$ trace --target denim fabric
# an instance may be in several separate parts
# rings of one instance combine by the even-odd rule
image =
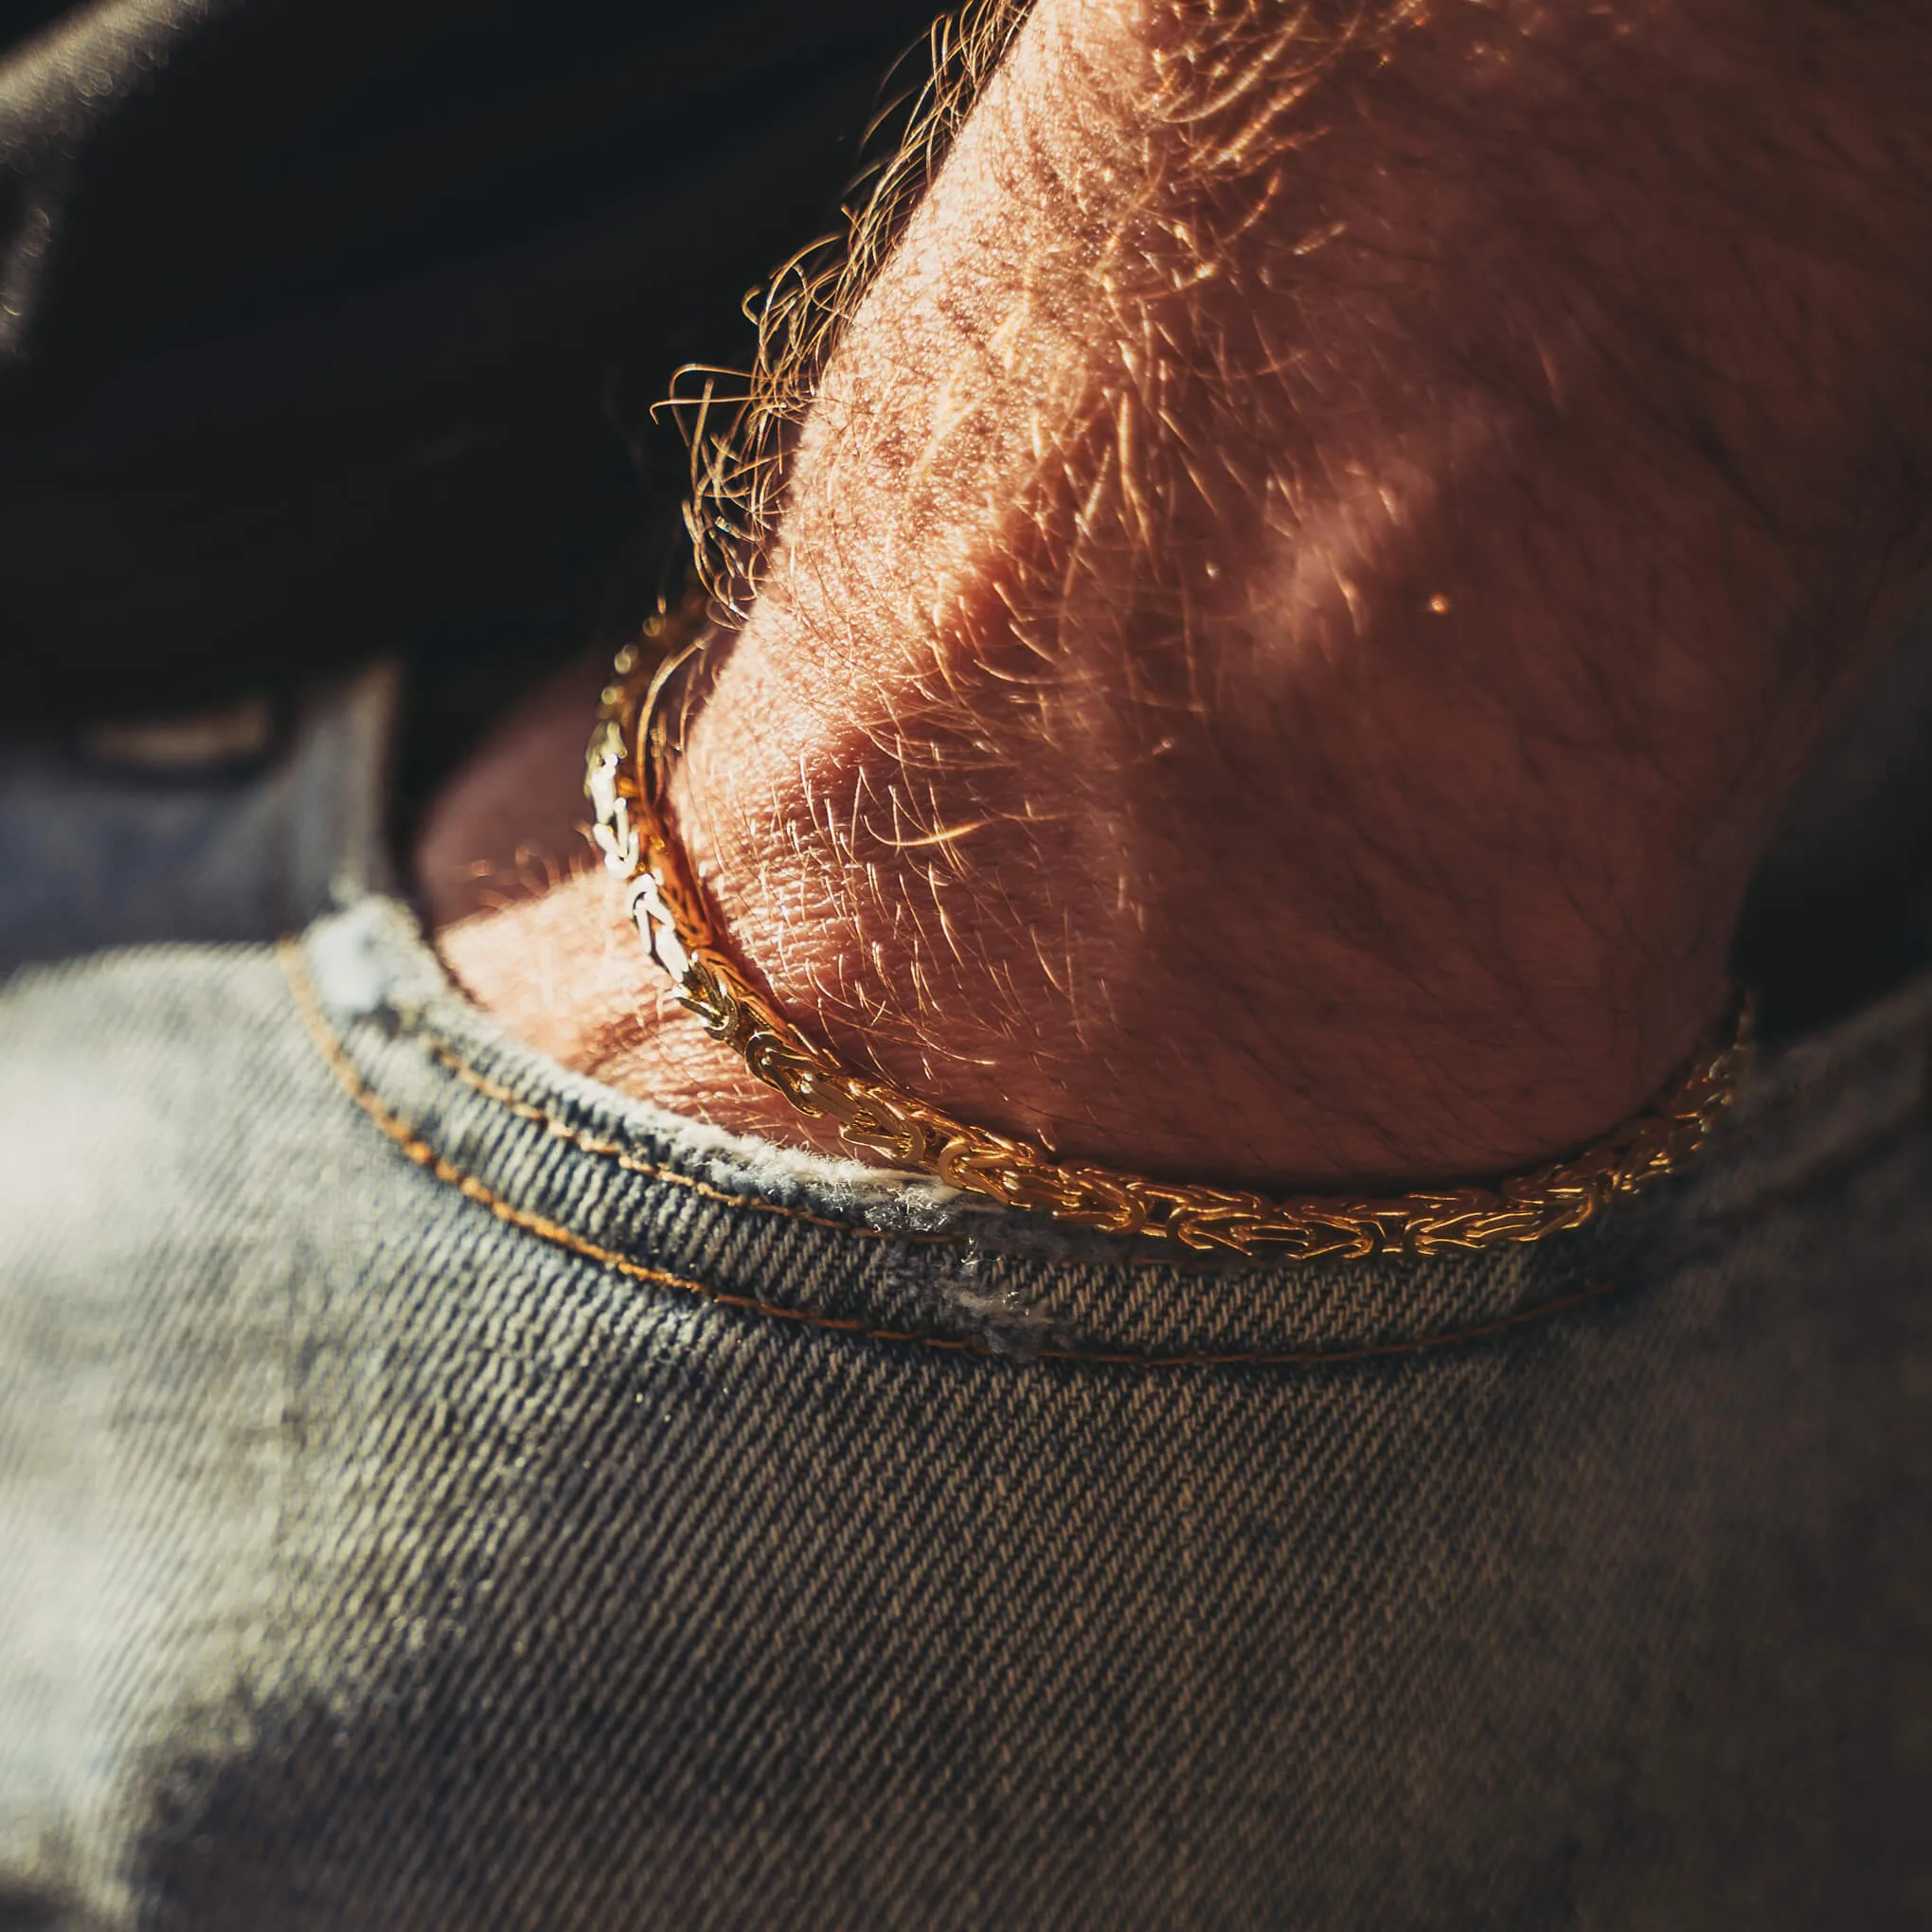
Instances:
[[[318,786],[347,841],[330,865],[242,868],[220,943],[134,943],[100,912],[87,951],[16,970],[0,1007],[0,1928],[1136,1927],[1880,1928],[1932,1924],[1932,1144],[1924,1113],[1932,981],[1764,1059],[1707,1160],[1593,1231],[1470,1261],[1324,1267],[1188,1265],[707,1132],[573,1077],[509,1041],[449,985],[374,855],[382,693],[367,686],[310,721],[288,765],[230,785],[237,812],[273,786]]]

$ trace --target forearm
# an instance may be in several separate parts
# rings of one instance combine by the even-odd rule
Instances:
[[[1708,1014],[1747,868],[1816,731],[1917,580],[1925,416],[1915,370],[1931,337],[1923,28],[1905,10],[1848,27],[1826,9],[1690,5],[1603,11],[1450,5],[1422,21],[1313,7],[1271,41],[1283,10],[1139,9],[1044,0],[833,356],[801,440],[763,593],[698,708],[675,803],[736,941],[802,1018],[963,1112],[1131,1166],[1280,1181],[1481,1172],[1557,1150],[1638,1104]],[[658,1093],[695,1052],[671,1024],[603,1069]]]

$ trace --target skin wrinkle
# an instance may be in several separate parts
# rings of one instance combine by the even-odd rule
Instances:
[[[1844,263],[1923,259],[1924,202],[1890,182],[1913,238],[1886,246],[1860,234],[1858,196],[1810,172],[1832,140],[1763,116],[1783,54],[1738,32],[1738,0],[1576,9],[1238,6],[1044,0],[890,259],[862,237],[869,292],[839,316],[814,409],[789,445],[783,535],[753,578],[763,591],[695,716],[672,804],[736,941],[795,1011],[898,1075],[989,1069],[939,1097],[997,1125],[1039,1123],[1102,1158],[1266,1181],[1472,1172],[1546,1150],[1627,1109],[1696,1029],[1719,977],[1730,905],[1787,780],[1898,602],[1918,507],[1887,506],[1870,464],[1923,429],[1897,381],[1923,295],[1835,285]],[[1831,44],[1852,121],[1916,71]],[[761,379],[781,402],[802,395],[797,369]]]

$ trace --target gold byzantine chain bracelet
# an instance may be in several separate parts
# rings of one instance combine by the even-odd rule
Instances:
[[[1272,1199],[1245,1190],[1172,1183],[1081,1162],[1057,1162],[1037,1146],[959,1120],[933,1102],[852,1067],[808,1037],[754,989],[714,921],[705,894],[668,820],[665,792],[668,759],[660,703],[674,672],[697,652],[704,630],[704,604],[694,598],[646,621],[638,640],[619,652],[588,749],[586,791],[594,814],[593,835],[651,957],[670,976],[679,1001],[762,1082],[806,1118],[830,1123],[853,1151],[896,1169],[928,1174],[961,1191],[1113,1235],[1165,1237],[1192,1251],[1273,1252],[1294,1261],[1445,1254],[1530,1242],[1589,1223],[1611,1204],[1681,1166],[1707,1139],[1751,1052],[1750,1005],[1740,995],[1726,1023],[1705,1041],[1652,1106],[1581,1153],[1494,1185],[1422,1190],[1380,1199],[1368,1193]]]

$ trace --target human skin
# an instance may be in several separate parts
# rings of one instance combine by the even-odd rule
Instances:
[[[726,931],[784,1007],[849,1059],[1055,1152],[1155,1173],[1286,1188],[1489,1176],[1574,1147],[1643,1104],[1723,1005],[1727,946],[1745,882],[1808,752],[1926,584],[1927,349],[1932,324],[1932,28],[1914,9],[1737,0],[1397,8],[1041,0],[832,354],[792,460],[779,533],[748,619],[706,666],[671,799]],[[575,875],[477,914],[456,875],[517,827],[561,858],[561,807],[508,775],[581,735],[586,699],[566,690],[453,786],[424,833],[420,868],[443,951],[467,987],[530,1042],[623,1089],[721,1124],[809,1142],[800,1122],[671,1003],[599,873]]]

